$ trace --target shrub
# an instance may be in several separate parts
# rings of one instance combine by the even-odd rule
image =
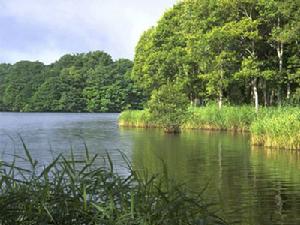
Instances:
[[[187,109],[189,104],[188,97],[184,94],[179,86],[175,83],[169,83],[162,86],[157,90],[153,92],[151,98],[148,103],[148,108],[152,118],[157,122],[157,124],[164,128],[166,132],[177,133],[185,118],[187,113]]]

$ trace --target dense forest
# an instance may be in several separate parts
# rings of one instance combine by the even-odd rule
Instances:
[[[133,64],[129,59],[122,59],[113,61],[110,55],[101,51],[97,51],[84,54],[67,54],[51,65],[45,65],[40,62],[21,61],[14,64],[0,64],[0,111],[18,111],[33,112],[37,111],[58,112],[119,112],[126,109],[136,109],[140,108],[144,98],[141,92],[131,80],[130,76]]]
[[[288,104],[299,105],[300,95],[300,0],[185,0],[179,2],[171,9],[166,12],[155,27],[150,28],[142,36],[136,48],[132,77],[149,96],[155,90],[168,83],[177,83],[192,102],[199,104],[204,104],[209,101],[218,102],[220,108],[224,103],[231,104],[248,104],[268,106]]]
[[[21,61],[13,65],[5,64],[0,64],[0,111],[39,111],[92,112],[117,112],[127,109],[135,109],[142,108],[147,99],[166,84],[177,85],[179,90],[186,95],[189,100],[196,105],[203,105],[210,101],[217,102],[220,108],[225,104],[235,105],[254,104],[257,110],[259,105],[266,106],[299,105],[300,101],[300,0],[183,0],[176,4],[162,16],[157,25],[144,32],[136,46],[134,62],[124,59],[113,61],[110,55],[100,51],[92,52],[86,54],[66,55],[51,65],[45,65],[39,62]]]

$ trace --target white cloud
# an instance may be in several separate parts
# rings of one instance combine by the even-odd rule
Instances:
[[[25,56],[31,59],[37,59],[48,62],[53,61],[52,58],[56,59],[63,54],[76,51],[105,50],[115,58],[125,57],[129,58],[133,58],[134,50],[135,45],[143,31],[154,25],[166,9],[172,6],[177,0],[139,0],[54,0],[48,1],[44,0],[0,0],[1,17],[13,18],[16,23],[30,28],[31,32],[39,32],[39,29],[45,28],[46,32],[43,35],[43,40],[38,40],[35,42],[31,43],[33,50],[27,50],[27,52],[17,49],[6,49],[1,52],[3,59],[3,51],[7,56],[7,60],[15,61]],[[0,43],[1,41],[1,33],[6,31],[2,29],[0,32]],[[27,35],[23,33],[19,33],[26,39]],[[2,46],[10,46],[3,43]]]

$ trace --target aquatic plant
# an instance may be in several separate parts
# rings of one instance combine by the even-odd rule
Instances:
[[[260,145],[268,147],[290,149],[300,149],[300,111],[299,107],[276,107],[260,108],[257,113],[252,106],[243,106],[239,107],[229,106],[223,106],[220,111],[216,106],[208,106],[206,107],[190,107],[184,115],[183,123],[180,129],[204,129],[211,130],[244,131],[250,131],[252,134],[251,143],[254,145]],[[119,122],[121,126],[125,124],[129,126],[136,127],[142,123],[145,127],[161,127],[161,125],[150,115],[148,111],[126,111],[121,114]]]
[[[207,107],[192,107],[189,109],[190,113],[189,112],[190,117],[188,117],[183,125],[183,128],[190,129],[198,129],[221,130],[245,131],[249,130],[250,124],[256,119],[257,115],[253,107],[247,106],[236,107],[228,106],[223,106],[220,111],[216,106],[209,106]]]
[[[120,126],[128,127],[147,128],[154,127],[158,127],[159,125],[155,123],[156,122],[152,119],[150,114],[148,110],[126,110],[121,113],[119,117],[119,122],[118,122]]]
[[[247,106],[240,107],[236,107],[224,106],[221,111],[215,106],[210,106],[206,107],[192,107],[188,108],[184,114],[183,122],[181,128],[184,129],[198,129],[221,130],[238,130],[242,131],[249,130],[251,123],[256,119],[257,115],[253,107]],[[155,118],[151,117],[150,113],[146,110],[136,111],[126,111],[122,112],[119,118],[119,126],[144,127],[160,127],[162,126]]]
[[[251,126],[251,130],[252,136],[251,140],[253,145],[261,145],[267,147],[287,149],[300,149],[300,113],[299,109],[295,108],[286,108],[271,112],[274,114],[268,114],[254,121]]]
[[[183,186],[173,185],[167,185],[157,176],[147,177],[135,172],[128,163],[129,176],[122,176],[115,172],[114,165],[108,154],[104,159],[105,165],[99,166],[99,159],[97,155],[91,157],[87,150],[85,160],[77,160],[71,152],[70,158],[60,155],[45,167],[41,167],[38,162],[33,159],[25,145],[24,146],[27,166],[21,167],[15,162],[1,162],[0,169],[0,225],[7,225],[33,225],[38,224],[77,225],[89,224],[118,225],[143,225],[210,224],[225,224],[225,222],[210,211],[210,205],[205,203],[200,195],[187,191]],[[19,161],[23,157],[15,157]]]

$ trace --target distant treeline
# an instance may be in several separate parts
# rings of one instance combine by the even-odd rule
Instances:
[[[158,90],[167,84],[178,88],[190,101],[202,104],[212,101],[218,102],[220,108],[225,104],[241,105],[246,104],[254,104],[257,110],[259,105],[272,106],[287,104],[300,105],[300,1],[290,0],[186,0],[177,2],[170,10],[166,11],[155,27],[150,28],[141,37],[135,50],[134,64],[128,60],[113,61],[110,56],[102,52],[92,52],[87,54],[69,55],[64,56],[57,62],[49,66],[36,62],[20,62],[13,65],[0,64],[0,110],[21,111],[89,111],[93,112],[120,111],[124,109],[138,108]]]
[[[45,65],[40,62],[21,61],[14,64],[0,64],[0,111],[24,111],[28,112],[37,111],[60,112],[119,112],[126,109],[135,109],[140,108],[144,98],[140,90],[134,84],[130,77],[133,64],[129,59],[122,59],[113,61],[110,55],[101,51],[97,51],[84,54],[77,54],[73,55],[67,54],[51,65]]]

